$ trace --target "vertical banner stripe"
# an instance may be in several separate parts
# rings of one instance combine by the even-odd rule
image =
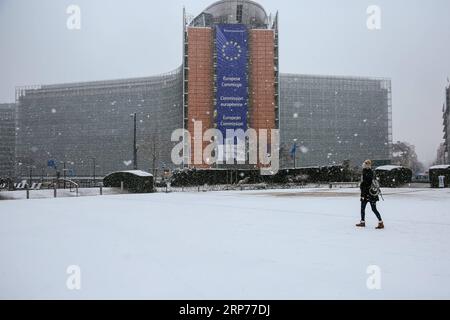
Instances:
[[[246,26],[242,24],[227,24],[216,26],[216,41],[217,63],[216,73],[217,77],[216,88],[217,88],[215,121],[219,130],[221,131],[225,139],[227,130],[236,130],[241,129],[245,131],[248,129],[247,121],[248,115],[248,101],[249,97],[248,88],[248,31]]]

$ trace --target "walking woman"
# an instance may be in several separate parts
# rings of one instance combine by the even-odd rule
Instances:
[[[361,191],[361,222],[355,226],[362,228],[366,227],[365,220],[365,211],[368,203],[370,205],[373,212],[376,216],[379,222],[377,230],[384,229],[384,224],[380,214],[377,208],[376,204],[379,200],[379,195],[371,195],[370,191],[374,177],[374,173],[372,169],[372,160],[366,160],[363,164],[363,170],[362,179],[360,187]]]

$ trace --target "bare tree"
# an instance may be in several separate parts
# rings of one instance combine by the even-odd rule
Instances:
[[[424,171],[424,165],[419,161],[415,150],[415,146],[414,146],[406,142],[399,141],[393,144],[393,157],[392,162],[393,164],[409,168],[414,172],[412,173],[419,173]]]

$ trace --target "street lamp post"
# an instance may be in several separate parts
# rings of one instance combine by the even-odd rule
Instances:
[[[16,169],[15,176],[16,174],[16,179],[19,179],[19,177],[22,178],[22,163],[20,162],[19,161],[16,165]]]
[[[296,169],[296,163],[297,147],[297,141],[299,140],[295,139],[292,141],[294,142],[291,152],[291,154],[293,158],[294,169]]]
[[[133,166],[134,170],[136,170],[138,169],[137,158],[137,113],[135,113],[131,115],[134,119],[134,131],[133,150]]]
[[[96,180],[96,158],[91,159],[93,160],[93,180],[94,186],[95,188]]]

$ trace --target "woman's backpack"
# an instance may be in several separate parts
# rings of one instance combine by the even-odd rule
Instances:
[[[384,199],[382,195],[380,184],[380,183],[376,177],[374,175],[371,186],[369,190],[369,194],[374,197],[380,196]]]
[[[369,191],[370,195],[374,196],[379,196],[381,193],[380,184],[378,180],[374,178],[372,181],[371,187],[370,187]]]

